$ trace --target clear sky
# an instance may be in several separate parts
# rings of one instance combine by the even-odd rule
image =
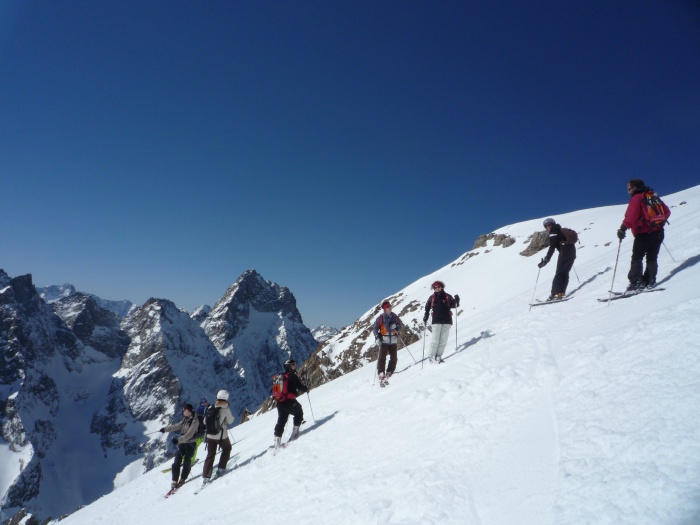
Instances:
[[[59,1],[0,0],[0,175],[2,194],[1,265],[12,277],[31,272],[37,285],[69,283],[107,299],[128,299],[140,305],[150,297],[168,298],[187,310],[217,301],[242,272],[251,268],[293,292],[306,325],[344,326],[386,297],[470,250],[477,235],[526,219],[627,201],[626,180],[641,177],[663,195],[700,184],[700,3],[691,0],[505,1],[496,2],[436,1]]]

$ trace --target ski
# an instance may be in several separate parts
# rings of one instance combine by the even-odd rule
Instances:
[[[237,462],[240,457],[240,453],[237,453],[229,459],[227,463],[223,473],[219,474],[219,468],[215,467],[212,473],[212,477],[210,479],[204,478],[202,483],[199,488],[196,489],[193,494],[196,495],[200,493],[204,489],[211,485],[214,481],[224,476],[232,470],[234,469]]]
[[[573,298],[571,297],[563,297],[565,298],[548,301],[544,301],[536,300],[538,302],[532,303],[531,302],[529,306],[539,306],[553,304],[564,302],[568,301],[569,300]]]
[[[165,495],[165,498],[168,498],[176,493],[186,482],[186,481],[180,485],[170,489]]]
[[[596,299],[600,302],[606,302],[611,301],[628,298],[647,293],[666,290],[664,288],[655,288],[651,289],[646,289],[639,291],[634,291],[633,293],[621,292],[616,292],[612,291],[612,297],[602,298]]]

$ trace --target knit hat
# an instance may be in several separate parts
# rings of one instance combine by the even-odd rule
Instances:
[[[382,309],[386,309],[388,306],[390,309],[391,305],[389,301],[384,301],[381,306]]]
[[[440,281],[435,281],[431,286],[431,288],[436,288],[434,287],[439,286],[444,289],[445,287],[445,286],[444,282]]]
[[[189,412],[194,412],[194,409],[192,405],[188,403],[187,403],[183,405],[183,409],[186,410],[191,411]]]

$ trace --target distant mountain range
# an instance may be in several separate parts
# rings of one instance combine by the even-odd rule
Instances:
[[[319,345],[302,321],[291,290],[266,280],[254,270],[245,271],[212,308],[202,307],[190,315],[168,300],[152,298],[138,308],[128,301],[106,301],[90,294],[79,293],[70,285],[35,288],[30,274],[12,278],[0,269],[0,348],[4,358],[0,363],[0,443],[0,522],[10,518],[24,507],[39,519],[65,514],[104,495],[120,484],[124,471],[148,471],[172,455],[174,448],[157,429],[181,419],[181,406],[187,402],[196,405],[203,396],[213,401],[217,391],[228,389],[233,413],[238,416],[246,409],[253,413],[269,395],[271,376],[283,369],[283,363],[290,356],[303,363]],[[92,466],[78,475],[72,474],[74,461]]]
[[[321,325],[311,331],[312,335],[316,341],[320,343],[325,341],[331,337],[339,333],[339,330],[331,327],[328,327],[324,325]]]

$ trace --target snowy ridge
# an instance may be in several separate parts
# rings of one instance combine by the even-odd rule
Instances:
[[[170,478],[153,470],[65,519],[61,524],[186,523],[221,519],[222,515],[248,525],[280,520],[290,523],[443,523],[488,525],[631,524],[667,525],[700,523],[700,451],[700,398],[696,381],[700,371],[700,344],[694,332],[700,309],[700,186],[663,198],[672,208],[671,226],[667,230],[666,249],[660,255],[658,280],[668,290],[606,305],[595,301],[610,289],[618,245],[615,234],[624,210],[623,205],[569,213],[555,218],[560,224],[579,231],[578,257],[569,287],[572,301],[529,311],[539,258],[518,255],[541,224],[540,218],[499,229],[517,241],[510,247],[480,247],[396,294],[404,321],[418,331],[432,280],[445,280],[448,292],[462,296],[457,325],[449,340],[445,364],[421,367],[422,339],[399,352],[399,365],[389,388],[378,388],[373,364],[348,373],[300,398],[307,422],[298,441],[274,458],[271,449],[275,412],[263,414],[234,429],[234,452],[242,453],[238,468],[206,490],[218,503],[215,507],[189,504],[197,480],[184,486],[173,499],[162,499]],[[349,327],[326,346],[334,361],[364,338]],[[632,242],[629,237],[621,245],[615,289],[623,288]],[[552,264],[541,271],[536,296],[546,298],[554,271]],[[292,480],[274,487],[274,501],[295,502],[287,505],[270,505],[272,479]],[[376,306],[361,319],[369,322]]]

